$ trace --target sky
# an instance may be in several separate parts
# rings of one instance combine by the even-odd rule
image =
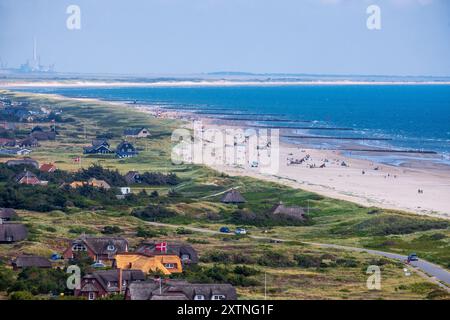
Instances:
[[[33,37],[37,39],[38,51],[42,64],[54,64],[56,72],[130,74],[142,75],[157,74],[190,74],[221,71],[268,73],[348,74],[361,75],[409,75],[450,76],[450,1],[445,0],[127,0],[0,0],[0,60],[9,67],[17,67],[33,56]],[[378,5],[381,11],[381,30],[368,30],[366,23],[368,18],[367,7],[373,4]],[[65,25],[69,15],[65,12],[69,5],[78,5],[81,13],[81,29],[71,30]]]

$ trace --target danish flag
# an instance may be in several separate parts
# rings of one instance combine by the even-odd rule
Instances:
[[[162,243],[157,243],[155,246],[155,250],[158,251],[166,253],[167,251],[167,243],[165,242],[160,242]]]

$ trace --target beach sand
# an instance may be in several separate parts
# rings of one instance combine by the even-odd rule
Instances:
[[[365,206],[372,206],[398,210],[450,219],[450,170],[449,166],[429,165],[421,165],[417,162],[414,167],[391,166],[360,159],[351,158],[343,155],[341,151],[333,150],[306,149],[296,144],[280,142],[279,169],[277,174],[271,175],[261,173],[259,169],[248,166],[240,167],[236,166],[216,165],[212,168],[230,175],[245,176],[276,182],[296,188],[314,192],[324,196],[353,202]],[[178,119],[188,121],[186,126],[192,126],[192,120],[202,120],[205,129],[212,128],[222,129],[239,126],[237,124],[219,124],[210,118],[202,118],[194,114],[172,110],[167,111],[156,106],[140,105],[133,105],[138,110],[162,118]],[[35,94],[58,99],[101,102],[99,100],[71,98],[54,95]],[[299,164],[288,164],[287,158],[300,159],[306,156],[310,156],[309,160]],[[131,106],[120,102],[107,102],[116,106]],[[325,168],[319,167],[325,163]],[[419,193],[419,188],[424,193]],[[341,165],[344,161],[346,166]]]
[[[368,207],[372,206],[381,208],[398,210],[450,219],[450,166],[431,164],[427,161],[418,161],[407,166],[395,166],[382,164],[363,159],[357,159],[343,155],[343,151],[304,148],[297,144],[281,142],[279,156],[279,169],[277,174],[270,175],[261,173],[259,169],[249,165],[245,166],[215,165],[211,167],[228,175],[247,176],[276,182],[296,188],[314,192],[329,197],[353,202]],[[147,106],[137,108],[144,112],[149,112],[159,117],[166,118],[175,118],[189,121],[196,120],[201,120],[205,130],[213,128],[222,130],[241,126],[231,121],[225,125],[210,118],[204,118],[189,113],[174,111],[165,111],[158,108],[154,109]],[[309,159],[300,164],[289,164],[287,159],[301,159],[309,154]],[[324,163],[325,167],[321,168]]]

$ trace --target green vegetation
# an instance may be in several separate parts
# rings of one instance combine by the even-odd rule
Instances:
[[[417,252],[420,257],[450,268],[450,232],[448,221],[391,210],[363,207],[353,203],[332,199],[272,182],[266,182],[247,177],[232,177],[202,166],[190,165],[173,165],[170,160],[171,147],[170,134],[180,123],[174,120],[157,119],[130,108],[98,102],[82,102],[21,94],[7,94],[13,98],[17,96],[25,97],[32,103],[41,103],[62,110],[62,122],[57,122],[58,137],[56,141],[45,142],[33,152],[32,157],[41,163],[53,161],[59,169],[54,173],[45,175],[36,171],[40,178],[49,181],[49,186],[24,186],[15,184],[10,178],[18,172],[0,164],[0,206],[18,209],[21,220],[29,226],[30,236],[26,241],[12,245],[0,245],[0,256],[9,258],[19,253],[48,254],[64,250],[64,240],[74,238],[83,232],[95,235],[108,234],[120,234],[130,240],[130,247],[136,247],[144,238],[159,238],[189,242],[200,252],[200,266],[187,269],[182,276],[190,280],[235,283],[242,298],[263,298],[263,276],[267,273],[269,297],[314,299],[319,298],[355,299],[402,298],[446,298],[437,286],[431,285],[421,291],[412,285],[424,281],[418,275],[405,278],[401,266],[387,259],[376,259],[364,253],[348,253],[333,249],[320,249],[301,242],[332,243],[402,253]],[[82,155],[82,147],[101,137],[109,139],[112,145],[121,142],[123,129],[131,124],[148,128],[152,133],[152,137],[133,141],[140,153],[138,157],[120,160],[111,155]],[[244,227],[253,235],[291,240],[285,243],[270,243],[246,237],[192,233],[187,226],[205,228],[217,231],[221,226]],[[379,292],[368,292],[365,286],[365,270],[371,262],[383,266],[383,290]],[[280,201],[289,206],[305,207],[307,217],[306,221],[271,214],[270,209]],[[139,171],[145,178],[142,183],[132,185],[132,194],[117,200],[118,188],[124,186],[123,176],[130,170]],[[111,191],[86,186],[75,189],[60,187],[61,183],[92,178],[103,179],[112,185]],[[236,186],[248,202],[239,206],[220,204],[221,193]],[[173,229],[148,225],[147,220],[179,225]],[[14,274],[0,269],[0,292],[3,280],[7,283]],[[76,156],[82,156],[81,164],[73,161]],[[24,286],[25,290],[43,291]]]

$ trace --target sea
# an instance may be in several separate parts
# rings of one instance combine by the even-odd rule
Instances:
[[[120,87],[32,87],[19,90],[32,92],[57,94],[69,97],[86,98],[94,98],[110,101],[122,101],[130,104],[156,106],[162,109],[186,111],[221,119],[243,119],[246,125],[286,128],[282,132],[289,132],[285,138],[289,142],[322,149],[341,149],[349,156],[397,166],[413,161],[423,161],[450,166],[450,85],[429,84],[385,85],[309,85],[226,86]],[[381,150],[384,152],[371,152],[367,150]],[[358,148],[365,151],[353,151]]]

